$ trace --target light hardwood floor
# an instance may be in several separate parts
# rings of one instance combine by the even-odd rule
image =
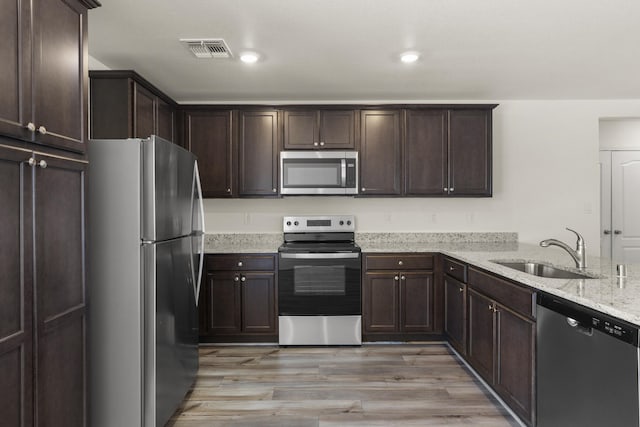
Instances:
[[[365,345],[361,347],[334,347],[220,346],[200,347],[200,368],[196,383],[179,410],[167,425],[173,427],[260,426],[326,427],[331,426],[464,426],[477,425],[497,427],[518,425],[460,362],[445,344],[436,343],[415,345]]]

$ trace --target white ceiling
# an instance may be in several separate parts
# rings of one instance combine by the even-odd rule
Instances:
[[[102,7],[89,11],[89,53],[96,60],[113,69],[134,69],[179,103],[202,102],[314,102],[545,99],[611,99],[640,98],[640,2],[636,0],[159,0],[101,0]],[[233,59],[196,59],[178,40],[182,38],[224,38],[234,55]],[[251,48],[262,55],[262,60],[252,66],[240,62],[238,53]],[[416,64],[403,64],[397,56],[405,50],[418,50],[422,56]]]

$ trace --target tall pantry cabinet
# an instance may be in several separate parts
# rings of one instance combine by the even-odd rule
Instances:
[[[94,0],[0,0],[0,59],[0,177],[0,416],[1,424],[9,426],[87,426],[86,393],[87,356],[86,352],[85,249],[85,184],[87,165],[85,150],[87,136],[87,10],[100,5]],[[60,52],[78,52],[73,55],[60,55]]]

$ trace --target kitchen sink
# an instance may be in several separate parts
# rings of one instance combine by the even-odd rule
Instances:
[[[497,264],[533,275],[546,278],[571,279],[589,279],[594,277],[590,275],[567,270],[552,266],[548,264],[532,261],[491,261]]]

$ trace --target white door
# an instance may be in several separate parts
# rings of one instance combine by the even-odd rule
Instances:
[[[619,263],[640,263],[640,151],[613,151],[611,158],[611,215],[612,259]]]
[[[611,163],[612,151],[600,151],[600,162],[601,202],[601,218],[600,245],[601,251],[600,256],[603,258],[612,258],[612,242],[611,219],[612,208],[611,203]]]

